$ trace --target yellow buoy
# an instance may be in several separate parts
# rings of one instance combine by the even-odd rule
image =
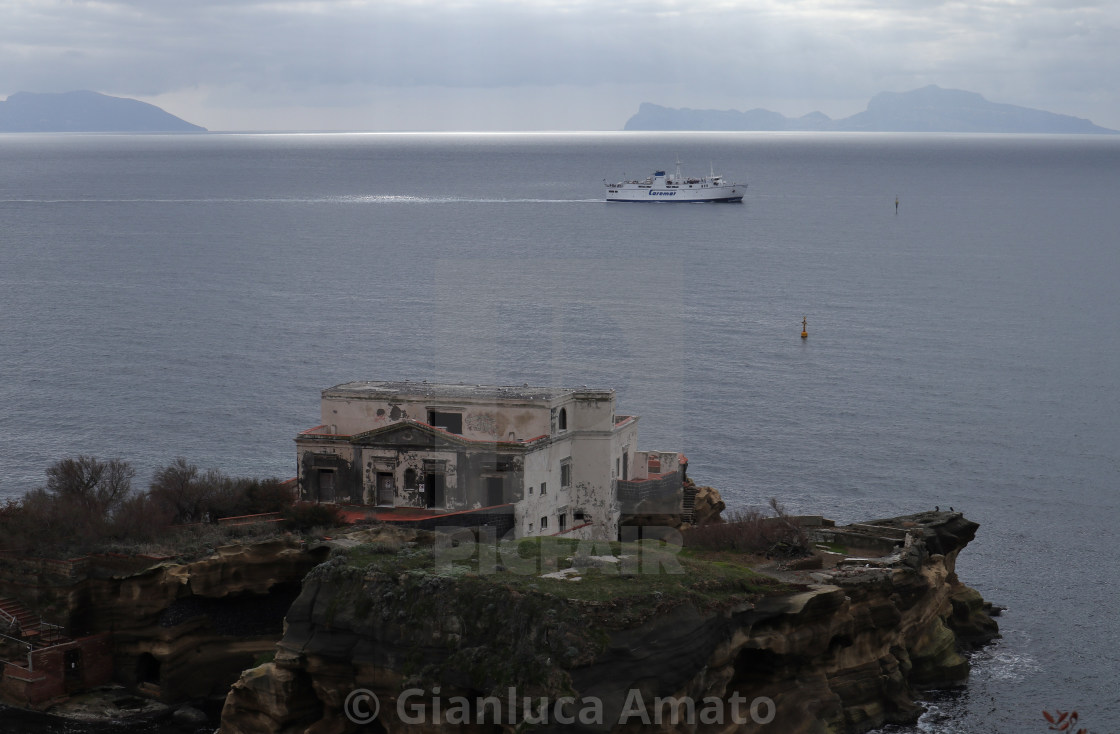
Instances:
[[[802,325],[803,329],[801,333],[801,338],[806,339],[808,335],[807,332],[807,318],[803,317]]]

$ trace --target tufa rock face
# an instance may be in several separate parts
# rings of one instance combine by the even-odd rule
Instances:
[[[0,579],[0,590],[27,598],[48,618],[60,622],[72,638],[111,631],[114,679],[168,703],[225,695],[230,685],[261,656],[270,654],[283,633],[283,615],[300,592],[302,577],[327,558],[329,548],[289,537],[219,547],[211,556],[181,564],[169,560],[91,557],[70,562],[45,561],[41,559],[6,559]]]
[[[256,658],[269,653],[282,633],[282,615],[299,592],[302,577],[329,554],[326,547],[315,548],[296,540],[279,539],[221,547],[210,557],[190,563],[159,565],[142,573],[90,582],[76,600],[78,609],[93,628],[114,630],[114,665],[119,680],[137,685],[168,703],[222,694]]]
[[[597,713],[563,726],[552,720],[538,730],[606,732],[695,731],[685,718],[658,717],[654,697],[685,697],[730,711],[733,701],[771,701],[757,711],[773,718],[763,725],[748,717],[743,726],[705,729],[794,734],[859,733],[887,724],[914,722],[921,710],[913,698],[920,688],[961,684],[969,672],[960,645],[984,643],[998,634],[988,606],[954,574],[956,556],[979,527],[954,513],[932,513],[851,526],[857,536],[876,537],[896,551],[890,555],[814,573],[813,581],[773,596],[736,596],[719,605],[698,604],[692,599],[653,598],[656,613],[631,616],[618,613],[615,601],[578,601],[558,593],[526,592],[481,578],[441,576],[415,568],[399,573],[372,572],[335,558],[309,574],[287,617],[287,629],[273,662],[246,672],[229,693],[222,716],[221,734],[384,731],[434,732],[463,729],[456,721],[433,722],[432,694],[437,685],[445,708],[451,696],[500,697],[500,722],[474,725],[471,730],[514,732],[525,715],[522,696],[598,701]],[[381,704],[377,720],[362,729],[345,715],[346,696],[360,688],[376,694]],[[404,691],[424,688],[425,725],[404,720],[416,702]],[[507,706],[509,687],[516,687],[511,718]],[[788,571],[791,578],[809,578],[810,571]]]
[[[726,507],[718,490],[709,486],[699,486],[694,500],[695,504],[693,512],[693,524],[699,526],[711,523],[724,522],[721,514]]]
[[[669,500],[639,502],[630,512],[623,514],[620,524],[625,527],[646,526],[662,528],[667,527],[682,529],[690,527],[723,522],[721,514],[726,507],[718,490],[709,486],[697,486],[688,481],[682,491],[682,497],[675,497]]]

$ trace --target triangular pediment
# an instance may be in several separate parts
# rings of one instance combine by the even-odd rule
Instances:
[[[422,423],[410,420],[405,420],[351,436],[351,443],[367,446],[391,446],[425,448],[460,448],[474,444],[458,436]]]

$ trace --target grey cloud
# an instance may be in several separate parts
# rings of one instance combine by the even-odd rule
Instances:
[[[41,0],[9,1],[0,35],[0,67],[6,70],[3,93],[87,88],[121,94],[152,95],[200,87],[240,90],[253,99],[296,97],[343,105],[378,88],[480,89],[613,86],[647,90],[660,84],[667,97],[648,101],[684,106],[668,95],[686,93],[693,105],[752,107],[752,98],[863,99],[886,89],[900,91],[930,83],[974,90],[998,100],[1027,105],[1049,94],[1076,106],[1079,95],[1116,115],[1100,124],[1120,125],[1120,112],[1105,74],[1120,66],[1120,11],[1113,3],[1071,3],[1060,0],[1029,3],[981,2],[772,0],[724,3],[697,1],[685,6],[669,1],[448,2],[378,0],[373,2],[108,0],[96,3]]]

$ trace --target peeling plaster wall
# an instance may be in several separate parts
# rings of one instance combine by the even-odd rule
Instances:
[[[445,486],[434,507],[454,511],[492,506],[496,499],[515,504],[514,527],[517,535],[550,535],[560,532],[559,515],[566,516],[565,531],[583,523],[591,523],[593,537],[616,539],[621,512],[615,490],[617,478],[640,479],[647,477],[649,452],[638,452],[637,416],[616,425],[614,391],[579,390],[550,392],[549,396],[464,394],[460,386],[431,386],[430,395],[416,395],[406,386],[390,396],[384,392],[363,397],[360,385],[355,390],[323,391],[320,415],[326,431],[340,436],[331,440],[300,437],[300,487],[307,499],[317,499],[317,468],[337,468],[337,478],[349,483],[336,485],[336,495],[359,503],[378,504],[378,473],[392,475],[395,507],[428,507],[431,488],[406,487],[405,474],[410,468],[423,484],[433,462],[440,462]],[[435,447],[396,446],[386,439],[359,435],[409,419],[428,424],[430,411],[461,415],[463,440],[481,442],[474,445],[450,437],[450,447],[436,432]],[[652,452],[659,455],[662,473],[674,471],[679,461],[677,452]],[[571,459],[570,487],[561,486],[563,461]],[[496,498],[489,481],[501,477],[503,493]],[[541,529],[540,518],[548,517],[548,527]],[[540,484],[547,483],[547,493],[541,497]],[[586,515],[581,521],[574,518],[577,511]],[[543,438],[530,444],[516,442]],[[350,435],[358,445],[349,444]]]
[[[556,402],[554,406],[558,409],[563,406],[567,412],[568,429],[572,431],[612,431],[615,411],[615,401],[613,396],[609,398],[600,396],[586,397],[584,393],[576,393],[571,396]]]
[[[677,472],[680,468],[680,453],[664,451],[633,451],[632,470],[629,478],[633,480],[645,479],[649,477],[651,458],[655,463],[654,474],[666,474]]]
[[[638,418],[634,417],[614,432],[612,438],[612,456],[610,472],[611,479],[620,479],[624,474],[621,469],[622,458],[625,453],[628,465],[625,474],[628,478],[633,478],[635,467],[634,457],[637,453],[638,425]]]
[[[355,452],[353,447],[348,441],[301,439],[297,445],[298,459],[297,475],[300,498],[311,501],[360,502],[362,488],[360,470],[355,462]],[[333,497],[324,496],[327,492],[319,485],[319,473],[321,469],[334,470]]]
[[[363,497],[368,505],[378,501],[378,473],[392,473],[395,488],[394,505],[400,507],[428,507],[430,486],[425,486],[423,493],[418,485],[425,482],[430,466],[434,463],[443,468],[444,485],[442,495],[435,507],[448,510],[476,509],[493,505],[517,502],[523,497],[524,458],[518,454],[506,452],[408,448],[368,447],[361,450],[361,461],[363,469]],[[488,478],[502,478],[503,494],[495,503],[489,495]],[[406,487],[405,474],[410,469],[416,472],[417,487]]]
[[[504,452],[473,452],[461,455],[460,459],[463,474],[467,477],[467,481],[463,482],[464,493],[460,500],[465,508],[474,509],[501,504],[518,502],[524,494],[524,468],[525,460],[523,455]],[[504,492],[497,503],[489,495],[488,480],[492,478],[501,478]]]
[[[560,459],[570,455],[571,443],[565,440],[528,453],[525,458],[524,494],[522,500],[515,505],[514,527],[518,537],[542,535],[550,535],[558,531],[558,514],[561,507],[569,506],[569,526],[571,526],[571,502],[568,492],[560,488]],[[540,517],[549,517],[549,527],[542,531],[540,524]],[[546,483],[547,491],[543,496],[540,490],[542,482]]]
[[[337,433],[351,435],[374,429],[408,418],[422,422],[428,422],[428,411],[459,413],[463,416],[463,436],[475,440],[510,440],[511,432],[515,441],[549,434],[549,404],[542,401],[537,403],[507,402],[496,403],[492,400],[478,403],[462,399],[451,401],[445,399],[404,397],[398,400],[370,399],[347,397],[323,396],[321,404],[321,421]]]
[[[572,484],[570,492],[574,506],[588,514],[590,520],[602,528],[602,537],[616,540],[619,515],[618,505],[613,490],[612,473],[617,459],[621,455],[615,450],[617,435],[593,433],[577,436],[573,443]],[[632,436],[636,444],[636,430]]]
[[[519,535],[552,535],[560,532],[558,517],[562,512],[567,518],[566,529],[585,523],[594,525],[572,537],[617,538],[620,510],[613,491],[612,473],[616,458],[620,458],[623,441],[617,434],[594,431],[582,432],[567,431],[559,438],[526,455],[525,498],[515,507],[515,528]],[[567,488],[561,485],[562,478],[561,465],[571,458],[571,484]],[[636,442],[636,424],[624,430],[630,441]],[[539,523],[542,516],[548,517],[548,527],[542,531]],[[541,482],[547,482],[547,492],[543,497],[540,493]],[[584,513],[585,519],[577,520],[574,515],[578,511]]]
[[[450,509],[462,509],[462,505],[453,499],[459,495],[459,464],[456,452],[443,449],[375,448],[362,448],[363,494],[366,503],[374,504],[378,502],[377,474],[392,473],[395,489],[393,505],[400,507],[427,507],[429,487],[421,494],[419,484],[424,482],[428,466],[425,462],[437,462],[443,467],[444,485],[444,502],[438,506]],[[416,472],[418,486],[410,488],[405,486],[405,474],[409,468]]]
[[[501,406],[471,407],[464,414],[464,437],[483,440],[519,440],[537,437],[548,433],[548,412],[544,403],[540,405],[524,406]]]
[[[348,399],[323,396],[321,403],[321,421],[335,432],[346,435],[351,435],[389,424],[405,418],[424,420],[425,416],[415,414],[400,402],[395,402],[378,400]]]

